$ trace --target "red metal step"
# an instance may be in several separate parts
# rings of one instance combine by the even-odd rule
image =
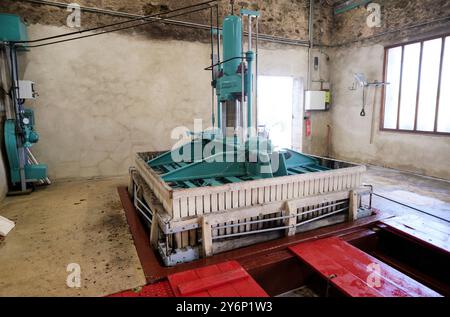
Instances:
[[[110,295],[107,297],[173,297],[175,296],[173,292],[169,282],[166,280],[163,281],[147,285],[139,289],[133,290],[129,290]]]
[[[109,297],[209,297],[267,297],[269,296],[256,282],[238,262],[234,261],[228,261],[219,264],[207,266],[196,269],[181,272],[169,275],[165,281],[147,285],[136,291],[130,290],[111,295]]]
[[[308,242],[301,243],[289,248],[293,252],[302,260],[308,264],[332,284],[345,294],[354,297],[433,297],[441,295],[423,285],[391,267],[342,240],[336,237],[332,237]]]
[[[168,276],[169,282],[176,296],[187,297],[268,297],[268,295],[253,279],[242,267],[237,261],[229,261],[217,264],[173,274]]]

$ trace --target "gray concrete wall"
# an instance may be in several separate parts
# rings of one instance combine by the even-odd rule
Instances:
[[[443,178],[450,179],[450,142],[448,136],[436,136],[379,131],[381,99],[381,89],[369,88],[367,98],[366,117],[360,117],[362,102],[362,89],[352,91],[348,89],[353,83],[353,73],[358,72],[365,73],[369,81],[382,80],[384,51],[384,46],[380,45],[373,46],[344,48],[334,50],[333,57],[330,67],[334,103],[331,111],[332,131],[332,155],[337,158],[354,161],[371,163],[377,165]],[[371,144],[371,130],[373,130],[373,143]],[[374,116],[374,125],[372,128],[372,116]]]
[[[181,125],[192,128],[194,118],[204,119],[209,125],[211,104],[210,73],[202,70],[209,62],[209,45],[197,42],[157,40],[137,35],[132,37],[127,34],[108,34],[90,39],[33,49],[21,59],[23,77],[35,81],[40,95],[37,100],[27,103],[36,111],[37,129],[42,139],[33,148],[38,159],[48,164],[50,178],[70,178],[121,175],[126,173],[137,151],[153,151],[169,149],[175,141],[170,138],[171,129]],[[271,47],[260,51],[261,74],[306,78],[307,64],[307,48]],[[66,32],[68,29],[41,25],[30,25],[29,30],[31,39]]]
[[[382,7],[382,24],[380,28],[369,28],[366,23],[367,10],[363,7],[335,16],[335,27],[333,34],[335,48],[328,50],[331,57],[330,67],[331,81],[333,85],[333,106],[331,111],[332,155],[337,158],[353,161],[364,162],[442,178],[450,179],[450,140],[448,136],[438,136],[379,131],[381,105],[381,89],[369,88],[367,99],[366,117],[360,117],[362,102],[362,90],[352,91],[348,89],[354,81],[352,73],[359,72],[365,73],[369,81],[383,80],[383,62],[385,45],[426,38],[430,36],[448,33],[450,21],[441,19],[450,15],[450,2],[440,0],[415,0],[411,1],[395,0],[378,0]],[[371,144],[371,134],[373,130],[373,141]],[[413,26],[420,23],[419,27]]]
[[[121,175],[126,173],[136,152],[165,150],[171,147],[170,131],[177,126],[192,126],[194,118],[208,119],[210,108],[210,73],[203,71],[209,60],[209,48],[206,44],[187,42],[150,40],[146,38],[117,34],[108,34],[103,36],[47,47],[33,49],[28,53],[22,63],[25,78],[35,81],[40,95],[36,101],[28,103],[36,111],[37,129],[41,137],[34,150],[39,160],[48,164],[50,178],[65,178]],[[29,29],[31,39],[67,31],[67,29],[50,26],[32,25]]]

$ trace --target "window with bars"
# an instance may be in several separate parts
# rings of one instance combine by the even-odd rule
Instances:
[[[389,47],[385,48],[385,81],[389,83],[384,89],[384,102],[381,117],[381,130],[387,130],[422,133],[445,134],[450,134],[450,35],[427,40]]]

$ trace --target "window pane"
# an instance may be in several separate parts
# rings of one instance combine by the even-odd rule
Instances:
[[[421,73],[421,77],[419,97],[419,104],[417,122],[417,130],[424,131],[434,131],[435,116],[436,110],[436,101],[438,88],[439,76],[440,61],[442,38],[424,42]]]
[[[450,133],[450,37],[447,37],[445,43],[444,57],[443,64],[441,81],[440,94],[440,100],[438,118],[438,132],[446,132]]]
[[[387,63],[387,72],[386,81],[391,84],[386,86],[385,100],[384,117],[384,128],[391,129],[396,129],[397,125],[398,101],[399,94],[400,76],[402,47],[397,47],[388,50]]]
[[[416,43],[414,44],[406,45],[404,48],[403,73],[402,78],[401,94],[400,113],[399,128],[403,130],[413,130],[414,128],[415,112],[417,96],[417,87],[419,64],[421,43]]]

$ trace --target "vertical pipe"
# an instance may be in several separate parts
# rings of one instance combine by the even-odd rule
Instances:
[[[0,44],[0,87],[3,87],[6,91],[7,87],[11,86],[9,82],[11,78],[10,74],[9,63],[9,49],[6,45],[2,46]],[[0,102],[4,105],[4,109],[3,109],[6,113],[6,119],[14,119],[14,114],[13,103],[10,96],[4,95]],[[2,110],[0,106],[0,111]]]
[[[221,129],[222,125],[222,118],[221,103],[218,97],[216,101],[217,103],[217,115],[218,129]]]
[[[16,119],[15,120],[16,129],[22,130],[21,125],[21,115],[22,107],[19,102],[20,97],[18,87],[18,72],[17,55],[17,51],[15,45],[11,43],[10,49],[11,73],[12,85],[13,89],[11,90],[12,94],[13,101],[15,114]],[[23,146],[23,141],[20,135],[16,132],[17,149],[19,157],[19,170],[21,182],[21,191],[26,192],[26,184],[25,165],[27,160],[27,156],[25,152],[25,148]]]
[[[252,18],[249,14],[248,19],[248,51],[251,51],[252,49]]]
[[[247,135],[249,138],[251,134],[252,120],[252,112],[253,90],[253,63],[252,40],[252,18],[249,14],[248,19],[248,51],[246,54],[246,58],[248,66],[247,75],[247,82],[246,86],[247,92]]]
[[[11,72],[11,83],[12,87],[11,91],[12,95],[14,111],[15,118],[17,122],[18,125],[19,123],[19,128],[21,127],[20,122],[20,114],[21,108],[19,103],[20,95],[19,97],[18,82],[18,76],[17,57],[17,53],[16,48],[14,44],[11,44],[9,47],[10,62]]]
[[[211,90],[212,90],[211,94],[212,98],[211,103],[211,120],[212,128],[214,128],[215,124],[215,110],[214,112],[215,104],[215,93],[213,83],[215,79],[214,72],[214,49],[213,20],[213,7],[211,7],[210,10],[210,31],[211,51]]]
[[[221,60],[221,59],[220,52],[221,54],[220,47],[221,43],[220,38],[221,38],[220,34],[219,19],[219,7],[216,3],[216,28],[217,42],[217,46],[218,64],[220,64]]]
[[[221,59],[221,53],[220,49],[221,43],[221,37],[219,23],[219,6],[217,3],[216,8],[216,31],[217,39],[218,65],[219,72],[222,66],[220,65]],[[217,105],[217,115],[218,129],[220,130],[222,126],[222,120],[221,103],[218,96],[217,97],[216,103]]]
[[[313,16],[314,4],[314,0],[310,0],[310,5],[309,18],[308,25],[309,39],[308,60],[308,64],[307,85],[307,90],[311,90],[311,62],[312,50],[314,45],[313,41],[314,37]]]
[[[247,127],[248,129],[247,134],[249,137],[251,133],[252,121],[252,113],[253,91],[253,69],[252,71],[253,65],[253,53],[254,52],[250,51],[246,53],[247,59],[248,68],[247,73],[247,79],[246,77],[247,82],[246,86],[247,92]]]
[[[256,40],[255,47],[256,51],[255,72],[255,127],[257,133],[258,125],[258,86],[259,66],[259,54],[258,50],[259,32],[259,17],[256,17]]]
[[[239,107],[239,123],[238,128],[243,127],[239,130],[241,130],[241,138],[242,142],[245,142],[245,138],[246,134],[244,130],[245,125],[243,121],[244,117],[243,113],[245,108],[244,109],[245,91],[245,66],[244,55],[245,57],[244,50],[244,35],[243,37],[244,25],[243,17],[241,14],[241,61],[240,59],[241,65],[241,101]]]

